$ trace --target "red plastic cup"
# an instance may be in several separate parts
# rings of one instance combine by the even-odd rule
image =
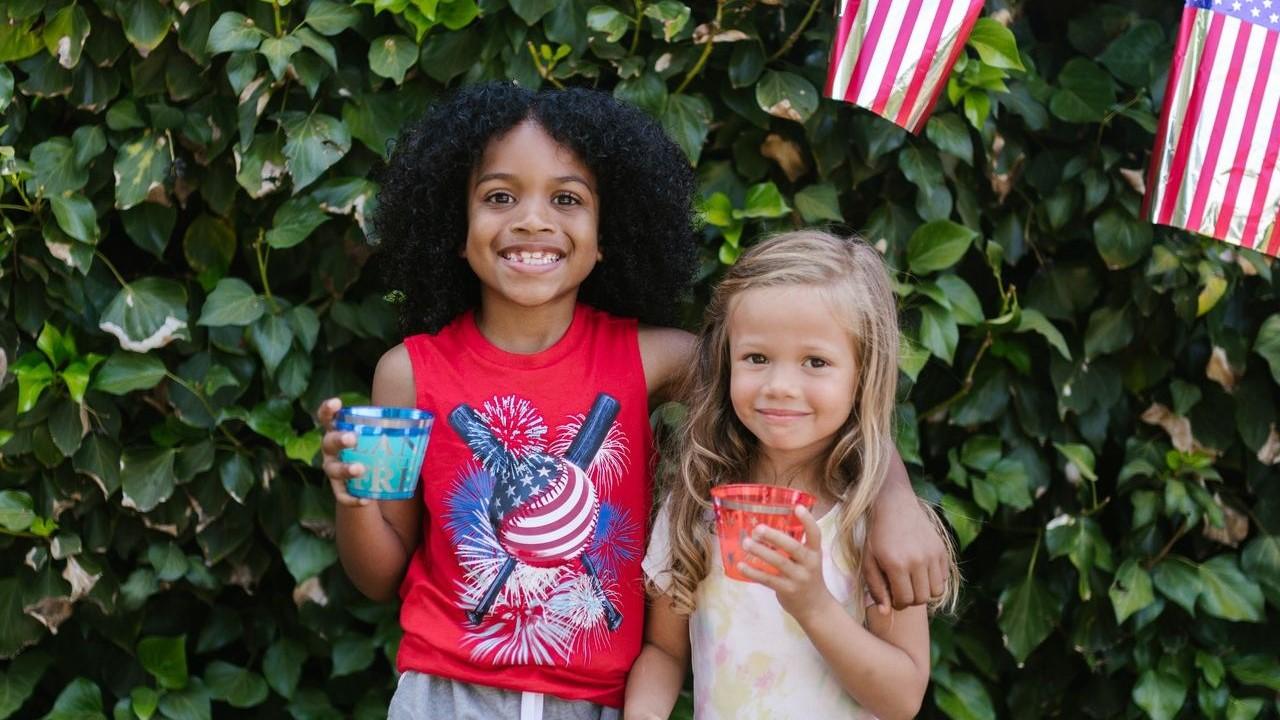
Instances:
[[[742,543],[759,524],[782,531],[802,543],[804,539],[804,526],[793,510],[798,504],[812,511],[816,498],[812,495],[797,489],[761,484],[727,484],[711,488],[712,501],[715,511],[721,556],[726,576],[735,580],[750,581],[738,569],[738,562],[745,562],[752,567],[771,574],[778,574],[777,568],[748,553],[742,548]]]

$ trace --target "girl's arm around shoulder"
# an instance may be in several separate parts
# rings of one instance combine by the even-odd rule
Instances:
[[[650,402],[655,405],[671,399],[679,376],[692,360],[696,340],[695,336],[685,331],[673,328],[641,325],[639,329],[639,345]]]
[[[688,624],[688,616],[676,612],[670,596],[664,593],[650,598],[645,627],[645,643],[628,676],[624,705],[624,720],[651,720],[668,718],[677,700],[687,672],[690,651]]]
[[[420,495],[422,488],[419,482],[419,496],[405,501],[373,501],[362,504],[338,502],[336,513],[337,541],[340,559],[353,584],[370,598],[379,601],[389,601],[395,598],[409,560],[417,546],[421,531],[422,501]],[[372,401],[374,405],[399,407],[416,407],[416,396],[410,359],[405,345],[401,344],[384,353],[375,370],[372,391]],[[331,437],[340,433],[326,433],[326,465],[328,473]],[[335,482],[335,495],[339,489]]]

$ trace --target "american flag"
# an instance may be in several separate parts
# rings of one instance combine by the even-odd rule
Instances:
[[[983,6],[983,0],[839,0],[839,14],[829,67],[825,96],[863,106],[915,134],[923,128]]]
[[[1275,256],[1280,250],[1280,233],[1276,230],[1280,199],[1280,179],[1277,175],[1277,158],[1280,153],[1280,0],[1186,0],[1165,94],[1164,105],[1148,175],[1145,209],[1152,222],[1182,228]]]

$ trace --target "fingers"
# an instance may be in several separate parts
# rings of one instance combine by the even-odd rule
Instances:
[[[758,569],[745,562],[739,562],[736,567],[743,575],[752,581],[770,588],[777,592],[783,590],[787,581],[783,580],[782,576],[772,574]]]
[[[350,432],[330,431],[324,434],[322,438],[322,452],[328,457],[337,457],[342,449],[355,447],[356,443],[356,435]]]
[[[863,573],[868,592],[874,601],[878,611],[882,614],[887,614],[890,609],[890,597],[887,579],[884,574],[874,556],[875,555],[868,551],[863,554]]]
[[[891,591],[891,599],[893,607],[900,610],[915,604],[915,594],[911,575],[905,567],[892,569],[887,573]]]
[[[335,397],[324,400],[317,410],[316,416],[319,424],[327,430],[331,427],[333,419],[342,406],[341,400]]]
[[[947,587],[947,574],[943,562],[935,562],[930,564],[928,573],[929,585],[929,600],[935,600],[940,598],[946,593]]]
[[[805,545],[812,551],[816,553],[820,553],[822,548],[822,534],[816,520],[809,509],[802,506],[795,507],[795,514],[801,521],[805,529]]]
[[[783,572],[787,572],[789,566],[795,563],[794,559],[774,549],[759,540],[745,539],[742,544],[744,549],[750,554]]]
[[[910,605],[916,605],[928,602],[931,596],[929,572],[929,566],[925,564],[919,564],[914,569],[911,575],[914,602],[897,607],[900,610],[904,609]]]

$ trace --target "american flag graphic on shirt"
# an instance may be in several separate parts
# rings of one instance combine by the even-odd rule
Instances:
[[[825,96],[864,107],[916,134],[923,128],[983,6],[983,0],[838,0],[839,14],[831,53]]]
[[[1145,204],[1148,216],[1155,223],[1179,227],[1275,256],[1280,252],[1280,234],[1276,230],[1280,199],[1280,179],[1277,175],[1280,142],[1280,0],[1186,0],[1169,75],[1162,114],[1149,171]]]

